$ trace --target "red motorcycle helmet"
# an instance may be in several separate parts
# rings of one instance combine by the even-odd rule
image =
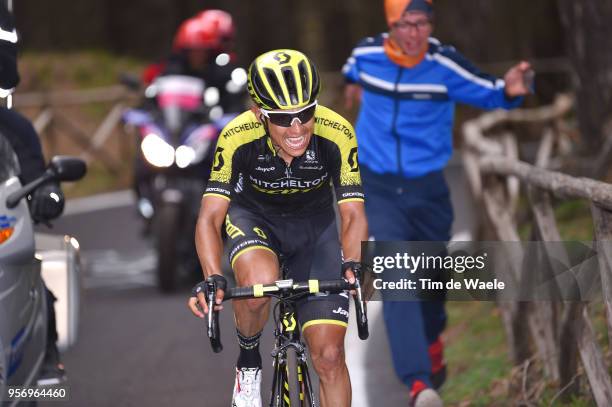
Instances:
[[[183,22],[179,28],[174,38],[173,49],[177,51],[192,49],[209,49],[224,50],[233,38],[234,32],[234,27],[233,20],[230,14],[221,10],[205,10]]]

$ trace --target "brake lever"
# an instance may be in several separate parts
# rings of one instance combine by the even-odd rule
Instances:
[[[366,306],[363,300],[361,285],[361,280],[360,269],[356,267],[352,270],[355,276],[355,283],[354,285],[356,293],[354,297],[355,306],[357,310],[358,330],[359,335],[360,339],[364,340],[369,337],[369,331],[368,324],[367,311]]]
[[[216,292],[216,288],[214,282],[206,281],[207,289],[207,294],[208,298],[207,299],[209,313],[208,311],[208,334],[209,338],[212,338],[214,334],[213,329],[213,313],[218,311],[214,310]]]
[[[211,346],[214,352],[217,353],[221,352],[223,348],[220,338],[220,333],[218,315],[219,311],[215,310],[215,302],[217,286],[213,281],[207,281],[207,299],[209,311],[208,314],[208,322],[207,331],[211,344]]]

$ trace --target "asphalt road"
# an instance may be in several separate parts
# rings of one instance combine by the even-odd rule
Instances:
[[[79,336],[78,343],[63,356],[69,377],[71,396],[70,406],[167,406],[229,406],[233,381],[233,365],[237,351],[231,309],[223,313],[221,323],[225,349],[221,354],[214,354],[210,349],[203,322],[192,316],[185,306],[188,287],[174,295],[163,295],[155,288],[154,269],[155,259],[149,242],[140,235],[141,225],[131,205],[84,212],[66,216],[54,223],[53,233],[75,235],[79,240],[84,262],[83,288]],[[271,349],[271,335],[266,335],[261,349]]]

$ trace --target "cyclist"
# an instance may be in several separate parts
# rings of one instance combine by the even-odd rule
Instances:
[[[264,53],[255,59],[248,72],[248,90],[257,106],[235,118],[222,132],[218,142],[210,180],[203,198],[196,233],[196,247],[206,277],[224,281],[221,269],[222,243],[220,230],[224,221],[229,243],[229,260],[239,286],[271,283],[279,278],[279,265],[282,261],[288,271],[288,277],[297,280],[337,278],[342,267],[349,282],[354,282],[351,265],[360,260],[360,243],[367,238],[367,228],[357,155],[357,144],[355,134],[349,122],[333,111],[317,103],[320,86],[319,74],[311,60],[299,51],[283,49]],[[320,398],[323,406],[349,406],[351,398],[350,380],[344,357],[344,340],[348,318],[348,294],[306,297],[298,303],[298,315],[315,369],[320,379]],[[233,403],[235,407],[260,406],[261,358],[258,347],[261,333],[269,314],[269,298],[233,302],[240,353],[237,364]],[[192,296],[187,303],[193,313],[203,319],[204,314],[196,308],[198,301],[205,314],[209,311],[202,293],[198,299]],[[338,205],[341,223],[339,240],[333,205],[334,190]],[[219,290],[216,303],[220,304],[224,293]]]
[[[163,61],[148,66],[143,73],[143,82],[147,85],[160,75],[183,75],[196,77],[205,80],[207,87],[216,87],[219,92],[220,105],[225,113],[237,113],[243,111],[245,104],[246,91],[241,79],[245,71],[236,64],[236,56],[233,50],[235,29],[232,17],[229,13],[221,10],[212,9],[202,11],[196,15],[184,21],[179,27],[174,37],[171,55]]]

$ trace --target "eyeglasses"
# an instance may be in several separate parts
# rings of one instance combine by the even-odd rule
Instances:
[[[272,111],[261,109],[262,114],[270,120],[274,124],[278,126],[285,127],[290,127],[292,124],[294,119],[296,119],[302,124],[307,122],[313,118],[317,104],[316,101],[308,105],[297,111],[292,112]]]
[[[407,30],[414,29],[418,32],[421,32],[430,26],[430,21],[428,20],[420,20],[415,22],[411,22],[403,20],[404,21],[399,21],[393,24],[394,27],[401,30]]]

